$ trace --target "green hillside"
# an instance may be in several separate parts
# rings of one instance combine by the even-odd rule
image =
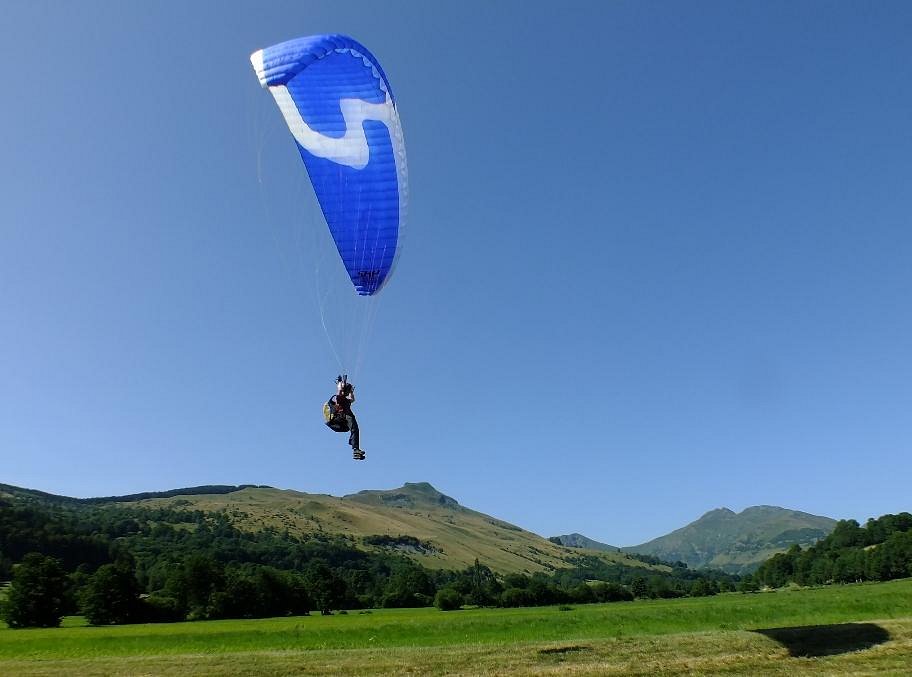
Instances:
[[[365,491],[341,497],[262,487],[247,487],[227,493],[176,495],[131,501],[130,505],[150,507],[158,506],[189,511],[197,510],[225,514],[236,528],[251,532],[272,529],[295,536],[317,533],[338,534],[352,538],[361,547],[368,550],[395,550],[424,566],[434,569],[462,569],[478,559],[498,573],[532,573],[574,566],[573,560],[581,554],[580,550],[563,547],[519,527],[462,506],[427,483],[408,483],[394,490]],[[607,562],[628,566],[668,570],[667,566],[652,567],[623,553],[584,551]]]
[[[694,522],[669,534],[640,545],[623,548],[624,551],[653,556],[665,561],[682,561],[692,568],[711,567],[731,573],[744,573],[752,571],[774,554],[783,552],[793,545],[809,546],[829,534],[836,525],[836,520],[772,506],[753,506],[737,514],[726,508],[712,510]]]

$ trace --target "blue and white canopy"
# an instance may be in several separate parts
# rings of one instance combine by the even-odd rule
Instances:
[[[379,63],[365,47],[345,35],[318,35],[291,40],[255,52],[250,58],[260,83],[272,93],[297,144],[325,218],[348,274],[359,295],[377,294],[389,277],[398,254],[407,205],[407,166],[403,137],[393,92]]]

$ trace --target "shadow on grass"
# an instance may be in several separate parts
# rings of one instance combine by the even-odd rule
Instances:
[[[587,652],[592,650],[590,646],[573,645],[567,646],[546,648],[538,650],[538,655],[558,655],[570,653]]]
[[[816,657],[840,654],[867,649],[890,640],[890,635],[885,629],[875,624],[867,623],[850,623],[829,625],[763,629],[753,631],[775,640],[787,648],[791,657]]]

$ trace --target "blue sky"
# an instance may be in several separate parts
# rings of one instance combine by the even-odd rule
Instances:
[[[6,2],[0,38],[4,71],[0,129],[0,481],[75,496],[119,494],[211,483],[255,483],[335,495],[426,480],[464,504],[547,536],[575,531],[612,544],[633,545],[670,531],[714,508],[772,504],[844,519],[908,510],[912,457],[912,229],[912,85],[912,8],[906,3],[592,2],[537,7],[531,3],[114,3],[14,2]],[[292,37],[327,32],[352,34],[380,59],[396,91],[410,159],[409,230],[397,272],[380,297],[370,345],[359,373],[357,406],[368,462],[353,463],[344,441],[323,427],[320,410],[338,370],[314,305],[312,246],[322,225],[293,143],[269,94],[260,88],[247,59],[252,51]]]

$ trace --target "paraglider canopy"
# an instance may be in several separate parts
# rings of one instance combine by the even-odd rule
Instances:
[[[291,40],[255,52],[250,58],[260,83],[272,93],[300,152],[330,232],[352,284],[359,295],[372,296],[381,290],[390,277],[400,249],[408,195],[406,157],[400,122],[392,89],[379,63],[363,45],[345,35],[318,35]]]

